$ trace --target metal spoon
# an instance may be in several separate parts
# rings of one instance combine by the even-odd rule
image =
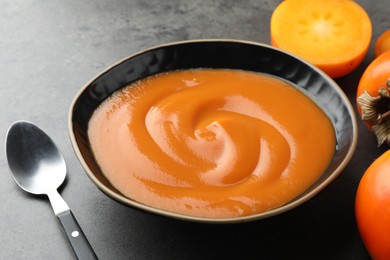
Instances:
[[[48,196],[54,211],[65,233],[67,238],[71,245],[74,253],[78,259],[97,259],[97,257],[83,232],[67,204],[58,193],[57,188],[64,182],[66,175],[66,164],[60,152],[52,140],[39,128],[30,122],[24,121],[17,121],[11,125],[8,131],[6,141],[6,153],[9,166],[13,173],[13,177],[16,183],[25,191],[34,194],[45,194]]]

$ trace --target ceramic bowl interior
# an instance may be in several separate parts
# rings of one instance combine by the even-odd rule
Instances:
[[[355,149],[357,140],[357,132],[356,119],[351,105],[343,92],[332,79],[315,67],[293,55],[269,46],[250,42],[233,40],[196,40],[167,44],[148,49],[135,54],[115,64],[98,75],[83,87],[76,96],[70,108],[69,115],[69,129],[71,141],[76,154],[87,175],[100,190],[113,199],[128,206],[149,212],[184,220],[203,222],[221,223],[240,222],[260,219],[272,216],[289,210],[303,203],[317,194],[340,174],[351,158]],[[89,119],[99,104],[114,92],[134,81],[155,74],[175,70],[191,69],[193,68],[219,68],[238,69],[264,73],[284,79],[305,92],[322,108],[332,121],[335,131],[337,140],[336,151],[330,165],[317,181],[303,193],[290,202],[278,208],[259,214],[237,218],[221,219],[211,219],[187,216],[159,210],[126,198],[115,189],[105,177],[99,168],[93,156],[89,143],[87,132]]]

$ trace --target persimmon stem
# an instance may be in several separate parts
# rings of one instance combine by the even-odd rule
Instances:
[[[389,110],[382,114],[379,114],[378,117],[378,122],[381,122],[383,120],[387,120],[390,116],[390,108]],[[386,84],[387,90],[385,91],[388,91],[390,87],[390,77],[389,79],[387,79]]]
[[[366,91],[356,99],[361,109],[361,119],[371,124],[372,124],[372,129],[377,137],[378,142],[378,146],[379,146],[386,142],[390,146],[390,88],[390,79],[388,79],[384,87],[379,88],[377,96],[372,96]],[[378,113],[380,112],[384,111],[384,113]]]
[[[381,122],[383,120],[387,120],[390,116],[390,110],[386,111],[385,113],[381,114],[378,115],[378,122]]]

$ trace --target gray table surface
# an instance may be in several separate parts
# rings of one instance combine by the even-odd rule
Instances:
[[[174,0],[167,1],[153,0],[111,0],[0,0],[0,118],[0,139],[5,140],[7,130],[11,123],[20,119],[32,121],[46,131],[55,141],[65,157],[68,168],[67,183],[59,190],[70,206],[100,259],[369,259],[357,230],[354,215],[354,201],[357,185],[365,170],[387,147],[378,148],[374,137],[359,120],[359,140],[356,152],[351,162],[337,179],[316,197],[303,205],[287,213],[268,219],[245,224],[223,225],[213,225],[183,222],[143,213],[114,202],[97,189],[84,173],[74,154],[68,137],[67,120],[69,106],[73,98],[82,86],[98,73],[118,60],[145,48],[164,43],[181,40],[205,38],[233,38],[269,43],[269,22],[273,10],[280,1],[268,0],[226,1]],[[59,226],[46,197],[35,198],[20,190],[13,180],[5,158],[5,152],[0,152],[0,259],[72,259],[73,255]],[[390,5],[384,0],[358,0],[372,18],[374,41],[390,24]],[[336,80],[355,106],[355,92],[358,81],[365,68],[373,58],[373,43],[363,63],[355,72]]]

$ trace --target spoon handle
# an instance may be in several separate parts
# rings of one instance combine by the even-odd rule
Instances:
[[[98,259],[90,244],[87,239],[78,223],[70,209],[56,215],[65,233],[68,240],[72,247],[74,253],[79,260],[90,259]]]

